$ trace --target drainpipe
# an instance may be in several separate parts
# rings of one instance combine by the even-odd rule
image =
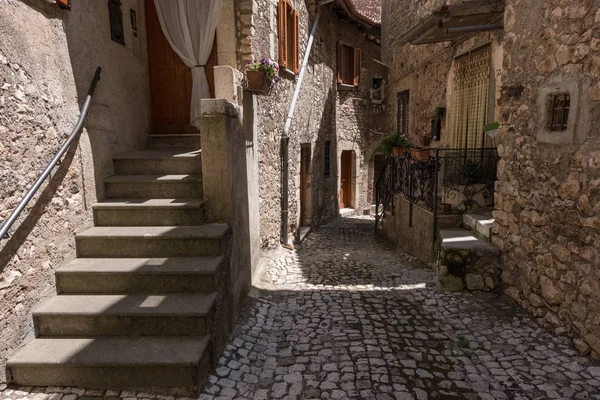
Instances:
[[[317,11],[305,52],[298,79],[291,103],[281,139],[282,149],[282,207],[281,216],[282,222],[281,243],[288,248],[292,247],[288,244],[289,227],[288,221],[289,211],[289,133],[296,105],[311,51],[317,26],[320,18],[321,6],[334,1],[335,0],[322,0],[317,6]]]

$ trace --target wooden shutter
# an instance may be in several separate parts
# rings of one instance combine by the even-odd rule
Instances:
[[[287,0],[279,0],[278,7],[278,39],[279,57],[279,61],[280,67],[284,68],[288,68],[288,59],[287,36]]]
[[[355,87],[359,86],[360,80],[361,71],[362,51],[361,49],[355,48],[354,51],[354,56],[353,77],[353,84]]]
[[[342,75],[343,67],[343,46],[341,42],[337,42],[337,79],[339,84],[343,84],[343,73]]]
[[[293,41],[293,61],[292,65],[295,73],[299,73],[300,69],[300,44],[299,39],[300,35],[299,34],[299,14],[295,9],[293,12],[293,32],[294,34],[292,39]]]

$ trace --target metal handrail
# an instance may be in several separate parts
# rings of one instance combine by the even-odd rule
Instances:
[[[102,67],[97,67],[84,103],[82,107],[80,116],[73,130],[66,141],[55,155],[41,174],[36,180],[16,207],[5,222],[0,227],[0,240],[8,236],[8,231],[12,226],[30,201],[39,189],[44,181],[50,174],[55,167],[59,164],[62,157],[82,131],[84,121],[87,115],[90,103],[100,77]]]

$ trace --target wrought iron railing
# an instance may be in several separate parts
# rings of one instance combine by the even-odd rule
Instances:
[[[499,158],[496,148],[482,148],[480,149],[431,149],[429,155],[421,159],[415,159],[408,153],[401,156],[389,156],[376,183],[376,229],[386,209],[391,205],[391,212],[394,213],[394,195],[400,194],[409,201],[410,209],[409,226],[412,226],[413,206],[418,205],[434,213],[434,239],[437,235],[437,222],[439,213],[461,213],[474,209],[493,207],[497,165]]]

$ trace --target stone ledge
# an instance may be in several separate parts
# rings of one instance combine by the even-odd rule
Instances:
[[[240,107],[227,100],[223,99],[201,99],[201,112],[202,116],[208,116],[225,115],[231,118],[237,118],[241,115],[241,111]]]

